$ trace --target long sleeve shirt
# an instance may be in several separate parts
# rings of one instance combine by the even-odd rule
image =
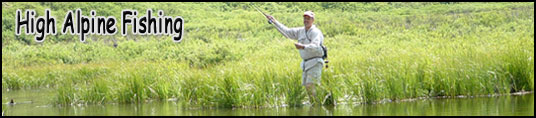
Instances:
[[[325,54],[322,53],[324,53],[321,46],[319,45],[324,42],[323,41],[324,38],[322,32],[314,25],[312,25],[306,32],[306,28],[304,27],[289,28],[282,24],[275,20],[274,24],[279,31],[288,38],[295,40],[299,43],[304,45],[304,49],[299,49],[300,56],[303,60],[301,64],[302,69],[305,71],[307,70],[316,64],[320,64],[324,65],[324,61],[321,57]]]

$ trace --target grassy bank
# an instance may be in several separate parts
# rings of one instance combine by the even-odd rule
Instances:
[[[212,3],[211,4],[179,4],[181,11],[166,5],[158,7],[186,19],[184,40],[180,43],[173,43],[170,37],[162,36],[93,36],[85,43],[78,42],[77,38],[69,39],[69,35],[53,36],[40,45],[31,40],[34,36],[2,36],[2,89],[27,89],[47,87],[58,88],[54,101],[59,104],[70,104],[87,103],[92,104],[148,102],[154,100],[175,100],[193,107],[252,107],[299,106],[307,99],[305,89],[301,84],[300,56],[293,46],[293,41],[284,38],[255,11],[240,4]],[[362,3],[347,7],[340,5],[329,7],[329,4],[295,4],[301,8],[289,6],[285,3],[278,4],[274,3],[272,8],[266,8],[280,21],[291,27],[301,26],[301,14],[303,9],[314,8],[318,17],[316,23],[325,35],[325,44],[329,49],[329,68],[322,71],[322,84],[318,89],[318,98],[326,105],[343,102],[376,102],[387,99],[394,100],[422,97],[496,94],[534,90],[534,14],[533,3],[478,3],[432,4],[410,3],[391,4],[375,3],[371,5]],[[148,8],[158,3],[147,4],[137,3]],[[113,46],[113,41],[117,41],[118,47]],[[3,4],[3,9],[12,10]],[[324,97],[331,93],[331,98]]]

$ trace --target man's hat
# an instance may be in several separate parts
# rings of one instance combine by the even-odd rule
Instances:
[[[315,14],[311,11],[305,11],[304,14],[304,16],[308,16],[314,18]]]

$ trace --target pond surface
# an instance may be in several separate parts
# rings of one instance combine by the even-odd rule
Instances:
[[[479,97],[428,99],[422,99],[411,101],[374,104],[340,105],[334,106],[314,106],[292,107],[266,108],[259,109],[249,108],[226,109],[222,108],[216,109],[186,109],[174,102],[156,102],[140,104],[114,104],[98,105],[66,106],[62,107],[52,105],[50,102],[54,95],[54,90],[48,89],[32,90],[2,91],[2,107],[3,115],[10,116],[46,116],[50,115],[85,116],[106,116],[110,115],[115,116],[150,116],[155,115],[162,116],[175,115],[182,116],[260,116],[276,116],[280,115],[287,116],[348,116],[389,116],[393,115],[406,116],[438,115],[443,116],[460,115],[509,116],[511,115],[534,116],[534,93],[522,95],[511,95],[484,97]],[[12,99],[14,99],[15,105],[6,104]]]

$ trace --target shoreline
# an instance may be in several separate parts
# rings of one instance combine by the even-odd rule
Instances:
[[[372,105],[376,104],[395,103],[406,102],[410,102],[418,100],[433,99],[450,99],[454,98],[454,99],[477,98],[491,97],[506,96],[510,95],[511,96],[520,96],[525,95],[532,94],[535,92],[533,91],[521,91],[519,92],[510,93],[504,94],[497,94],[481,95],[465,96],[467,95],[449,96],[443,96],[425,97],[409,98],[396,100],[392,100],[387,98],[374,102],[367,103],[365,102],[351,102],[353,103],[349,104],[346,102],[338,102],[337,101],[335,105],[318,105],[320,106],[327,106],[350,105],[363,105],[372,104]],[[313,105],[306,100],[303,101],[301,106],[290,106],[286,104],[279,105],[257,106],[245,106],[231,107],[230,109],[253,109],[276,108],[280,108],[303,107],[308,107],[317,106],[317,105]],[[183,103],[183,108],[192,110],[195,109],[226,109],[222,107],[207,106],[207,107],[192,105],[184,105]],[[73,106],[75,107],[93,105],[106,105],[129,104],[134,104],[132,103],[116,103],[94,104],[89,104],[85,103],[87,104],[71,104],[66,106]],[[176,98],[169,98],[171,99],[163,100],[148,100],[142,104],[147,104],[157,102],[174,102],[179,103],[178,99]],[[28,91],[28,89],[21,89],[19,90],[14,90],[17,91]],[[41,89],[44,90],[49,90],[50,92],[50,89]],[[7,92],[13,92],[13,90],[11,91],[5,91]],[[7,89],[3,89],[2,91],[6,90]],[[340,101],[345,101],[343,100],[337,100]],[[8,103],[3,103],[4,105]],[[55,104],[51,104],[49,105],[53,105]]]

